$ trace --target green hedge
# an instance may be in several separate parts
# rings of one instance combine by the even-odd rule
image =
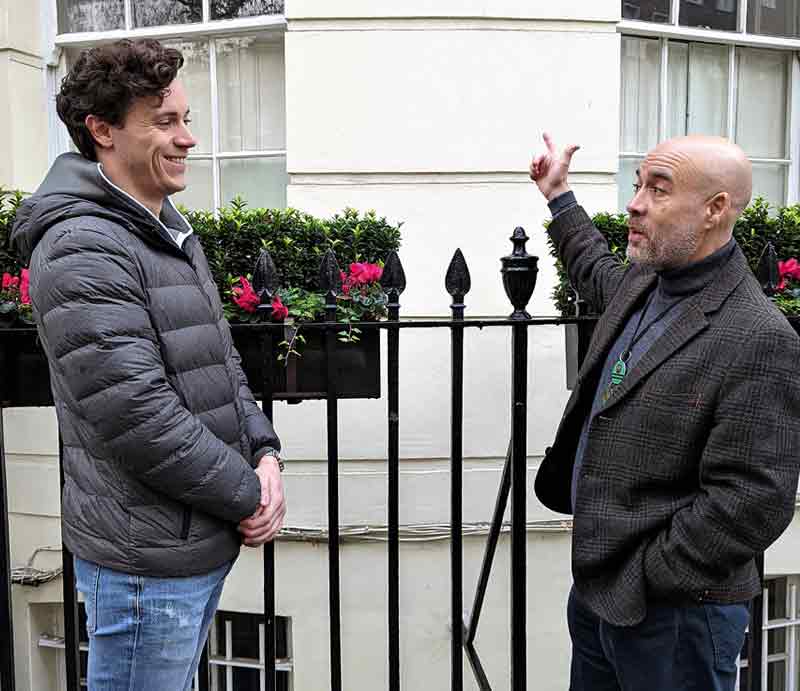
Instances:
[[[213,276],[222,291],[233,279],[251,274],[261,249],[266,248],[271,254],[279,273],[281,286],[315,291],[319,290],[319,272],[322,259],[329,248],[335,251],[340,268],[344,270],[353,262],[383,263],[390,252],[400,248],[400,225],[392,225],[372,211],[363,214],[348,208],[328,219],[320,219],[295,209],[249,209],[239,197],[228,206],[220,209],[217,217],[206,211],[183,211],[204,247]]]
[[[11,250],[9,244],[9,238],[12,226],[19,206],[24,198],[20,192],[6,190],[0,187],[0,274],[9,273],[16,275],[24,268],[22,264]]]
[[[341,269],[346,270],[352,262],[382,263],[390,252],[400,248],[400,225],[392,225],[373,211],[361,213],[351,208],[324,220],[294,209],[278,209],[250,208],[238,197],[227,207],[222,207],[216,217],[211,212],[183,210],[206,252],[212,273],[223,297],[223,302],[227,302],[231,280],[251,274],[261,249],[268,248],[278,270],[281,287],[315,291],[319,289],[319,271],[322,258],[329,248],[334,249]],[[6,272],[17,274],[23,266],[9,246],[8,239],[22,196],[17,192],[6,191],[0,188],[0,274]]]
[[[752,270],[756,270],[760,258],[768,240],[773,243],[780,261],[800,257],[800,204],[777,208],[771,207],[763,198],[757,198],[742,214],[734,227],[734,236],[745,255]],[[595,225],[608,241],[610,250],[622,261],[626,262],[627,232],[627,214],[598,213],[592,218]],[[562,315],[574,315],[574,295],[563,267],[558,259],[555,245],[550,240],[550,253],[556,260],[558,283],[552,295],[557,309]],[[790,285],[776,296],[776,304],[785,314],[800,314],[800,290]]]

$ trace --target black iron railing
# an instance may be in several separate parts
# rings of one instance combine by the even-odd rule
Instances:
[[[404,683],[400,675],[399,465],[400,419],[399,396],[400,370],[399,351],[401,335],[406,331],[420,329],[449,329],[451,337],[451,665],[451,690],[463,689],[463,657],[465,652],[481,691],[492,690],[474,643],[509,496],[511,500],[510,628],[511,690],[527,690],[526,661],[527,594],[526,589],[526,464],[528,330],[546,325],[577,324],[580,329],[593,327],[592,318],[532,317],[525,311],[536,283],[537,259],[525,252],[526,235],[520,227],[512,234],[513,253],[501,260],[504,288],[515,311],[506,319],[466,319],[465,299],[471,288],[469,268],[460,250],[455,253],[445,276],[445,287],[452,300],[450,319],[400,320],[400,298],[407,282],[397,253],[388,257],[381,281],[387,300],[388,320],[353,324],[362,330],[387,331],[388,589],[387,653],[389,691],[400,691]],[[472,608],[465,622],[462,551],[462,459],[464,379],[464,335],[466,329],[510,328],[512,337],[512,389],[510,439]],[[330,659],[330,691],[342,691],[338,483],[338,406],[336,370],[332,365],[338,346],[337,295],[342,285],[334,252],[328,252],[321,267],[320,282],[326,298],[324,323],[304,324],[303,329],[323,331],[327,372],[326,407],[327,426]],[[7,489],[0,399],[0,690],[15,690],[9,551]],[[257,263],[252,285],[260,297],[259,309],[264,323],[248,328],[257,332],[261,340],[261,396],[265,414],[272,420],[275,363],[273,346],[283,325],[271,323],[272,298],[278,286],[278,275],[270,256],[264,252]],[[64,548],[64,587],[67,690],[79,690],[78,615],[71,555]],[[266,690],[276,690],[275,661],[276,654],[274,546],[268,543],[263,551]],[[750,670],[761,670],[762,653],[760,599],[754,602],[750,641]],[[200,691],[209,689],[206,654],[200,676]],[[760,691],[761,674],[749,674],[749,691]],[[776,284],[774,269],[767,266],[766,290]],[[582,338],[581,352],[588,346],[588,339]],[[759,565],[763,578],[763,557]]]

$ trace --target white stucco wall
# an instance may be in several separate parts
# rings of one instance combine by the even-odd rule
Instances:
[[[0,93],[4,95],[0,102],[0,186],[31,192],[37,187],[46,171],[47,159],[46,115],[40,54],[39,5],[38,0],[0,0]]]
[[[615,209],[618,136],[619,49],[617,0],[405,0],[287,0],[286,52],[289,204],[321,216],[348,207],[371,209],[404,223],[401,255],[409,284],[402,300],[405,315],[446,315],[450,310],[443,277],[455,247],[463,250],[473,275],[467,315],[505,315],[510,311],[499,273],[499,258],[510,252],[509,234],[519,224],[529,231],[528,251],[540,257],[538,283],[530,310],[538,314],[553,313],[549,296],[555,276],[541,227],[548,210],[525,174],[531,154],[540,148],[540,132],[549,129],[559,143],[576,142],[584,146],[574,159],[573,187],[588,211]],[[449,348],[447,332],[407,331],[401,338],[401,523],[447,524],[449,517]],[[466,337],[464,521],[489,521],[509,434],[510,340],[505,329],[469,330]],[[60,542],[56,426],[52,409],[5,411],[12,560],[23,564],[36,547]],[[449,674],[449,542],[444,542],[404,543],[401,550],[401,651],[404,688],[447,689]],[[45,168],[43,82],[37,86],[20,67],[5,67],[12,52],[35,64],[37,10],[26,0],[0,0],[0,91],[18,100],[0,103],[0,183],[34,189]],[[343,676],[347,690],[386,688],[386,557],[383,543],[348,543],[342,548]],[[325,545],[281,542],[277,545],[277,613],[292,617],[295,691],[328,689],[327,561]],[[558,691],[566,687],[569,649],[563,609],[569,585],[570,534],[530,532],[528,543],[528,651],[530,688]],[[342,524],[380,526],[386,524],[386,399],[340,403],[340,503]],[[290,462],[285,476],[289,526],[326,526],[325,403],[308,401],[299,406],[276,405],[275,418]],[[554,518],[533,497],[532,482],[543,449],[551,440],[566,399],[562,330],[551,326],[530,331],[528,520]],[[24,690],[47,691],[54,674],[51,653],[37,650],[38,633],[51,626],[44,605],[60,601],[59,581],[41,589],[15,588],[19,682]],[[508,686],[508,541],[502,539],[476,644],[495,688]],[[221,605],[226,610],[259,611],[261,604],[260,550],[245,550],[229,579]],[[796,521],[767,556],[770,573],[800,573]],[[465,538],[465,610],[470,608],[485,538]],[[475,688],[471,671],[465,666],[466,689]],[[9,52],[11,35],[23,41]]]

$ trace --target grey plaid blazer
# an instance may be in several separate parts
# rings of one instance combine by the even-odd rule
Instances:
[[[575,587],[583,600],[601,619],[616,625],[635,625],[645,618],[648,601],[732,603],[750,600],[761,589],[753,556],[767,548],[784,530],[794,515],[800,443],[800,337],[764,295],[738,247],[716,280],[689,301],[685,310],[632,369],[591,423],[578,487],[574,519],[572,566]],[[574,287],[603,312],[551,448],[546,454],[535,480],[536,494],[549,509],[570,514],[570,483],[579,435],[594,398],[601,368],[610,348],[629,317],[656,285],[656,273],[640,265],[623,266],[616,260],[582,208],[576,207],[555,219],[549,228]]]

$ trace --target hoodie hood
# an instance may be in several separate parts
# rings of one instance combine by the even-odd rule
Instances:
[[[165,199],[159,219],[143,205],[111,182],[105,175],[100,164],[88,160],[76,153],[64,153],[57,158],[37,191],[22,203],[18,210],[10,241],[24,263],[28,263],[36,246],[47,231],[54,225],[70,218],[89,216],[104,218],[125,226],[130,230],[150,237],[159,236],[171,246],[179,248],[186,236],[192,232],[191,227],[169,198]]]

